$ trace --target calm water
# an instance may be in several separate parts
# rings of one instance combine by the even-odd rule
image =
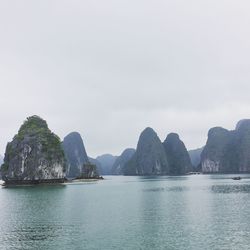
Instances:
[[[237,249],[241,250],[250,249],[250,179],[244,179],[240,181],[232,181],[228,175],[215,176],[160,177],[156,178],[130,177],[106,177],[106,180],[95,183],[60,186],[52,186],[9,188],[0,188],[0,200],[1,204],[0,217],[0,249],[89,249],[105,249],[109,250],[116,249],[129,249],[133,250],[142,249],[199,249]]]

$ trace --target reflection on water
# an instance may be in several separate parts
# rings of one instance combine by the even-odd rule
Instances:
[[[142,191],[147,192],[162,192],[166,190],[167,189],[163,188],[158,187],[160,188],[155,188],[145,189]]]
[[[8,189],[4,188],[0,189],[1,208],[0,213],[0,239],[1,249],[77,249],[96,250],[103,249],[111,250],[115,249],[128,250],[141,249],[145,250],[158,249],[183,249],[187,250],[214,249],[249,249],[250,241],[250,180],[246,176],[239,182],[233,181],[229,175],[204,176],[165,177],[106,177],[106,181],[81,185],[26,187]]]
[[[215,185],[211,186],[211,188],[212,192],[219,193],[250,193],[250,184],[240,184],[236,185]]]
[[[145,189],[142,191],[147,192],[182,192],[187,191],[190,189],[187,187],[179,186],[175,186],[173,187],[164,187],[166,188],[162,187],[156,188]]]
[[[63,229],[62,225],[53,225],[55,224],[50,225],[38,224],[34,224],[36,225],[31,225],[23,227],[21,224],[20,227],[16,227],[13,231],[13,233],[17,236],[19,241],[40,241],[49,240],[53,238],[58,237],[59,234],[62,233]]]

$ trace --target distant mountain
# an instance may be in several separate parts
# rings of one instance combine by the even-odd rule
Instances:
[[[202,171],[205,173],[241,173],[250,172],[250,119],[245,119],[238,122],[235,130],[230,131],[223,128],[217,127],[213,128],[209,130],[207,142],[205,147],[201,155],[201,159]]]
[[[170,133],[167,137],[163,144],[166,154],[168,163],[169,165],[169,173],[172,175],[182,175],[192,171],[192,166],[190,157],[184,144],[180,139],[178,134],[174,133]]]
[[[194,170],[198,170],[197,169],[201,161],[201,154],[204,148],[203,146],[202,148],[198,148],[193,150],[189,150],[188,152],[191,160],[192,165],[194,169]]]
[[[118,157],[116,156],[114,156],[110,154],[106,154],[99,156],[95,159],[101,164],[102,174],[104,175],[108,175],[112,174],[111,171],[114,163]]]
[[[125,150],[124,150],[122,154],[117,158],[112,167],[111,173],[114,175],[123,175],[124,173],[124,167],[127,162],[131,159],[135,152],[135,149],[129,148]]]
[[[125,164],[124,169],[124,174],[127,175],[164,175],[169,173],[169,167],[167,159],[164,148],[159,138],[156,133],[153,129],[148,127],[141,134],[138,143],[136,151],[132,158]]]
[[[66,159],[67,159],[67,165],[66,176],[71,178],[75,178],[79,176],[83,171],[83,165],[89,163],[89,161],[84,145],[83,141],[80,134],[77,132],[72,132],[64,138],[63,143],[63,147]]]

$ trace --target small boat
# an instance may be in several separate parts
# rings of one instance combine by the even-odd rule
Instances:
[[[187,175],[199,175],[203,173],[200,172],[191,172],[187,173]]]
[[[241,180],[243,178],[239,177],[234,177],[231,179],[236,180]]]

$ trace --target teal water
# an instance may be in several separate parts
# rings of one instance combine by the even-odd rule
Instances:
[[[206,249],[237,249],[241,250],[250,249],[250,179],[246,178],[239,181],[234,181],[227,175],[205,176],[164,177],[106,177],[106,180],[93,183],[89,183],[60,186],[23,187],[15,188],[0,188],[0,249],[77,249],[98,250],[127,249],[131,250],[144,249],[148,250],[157,249],[195,249],[199,250]]]

